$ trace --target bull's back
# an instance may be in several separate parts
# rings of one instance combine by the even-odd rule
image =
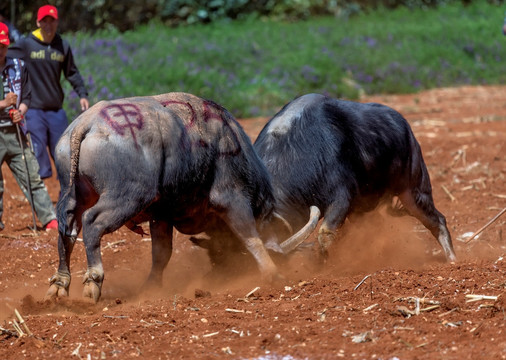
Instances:
[[[328,98],[322,95],[310,94],[301,97],[288,104],[271,119],[259,135],[255,143],[255,148],[265,163],[272,176],[277,199],[288,207],[317,205],[323,210],[343,191],[353,198],[359,207],[368,202],[376,203],[378,198],[386,192],[396,192],[407,186],[406,182],[412,167],[412,152],[419,153],[419,147],[406,120],[395,110],[379,104],[365,104]]]
[[[163,107],[155,100],[145,97],[123,99],[98,103],[77,118],[67,129],[58,143],[56,159],[56,167],[63,177],[68,177],[73,163],[77,165],[76,171],[82,176],[93,182],[93,186],[99,191],[107,186],[124,186],[130,191],[135,191],[134,183],[143,184],[147,187],[157,189],[164,164],[163,159],[176,146],[172,143],[163,143],[163,137],[170,133],[175,139],[181,131],[182,125],[178,117]]]
[[[178,143],[183,152],[191,155],[191,160],[188,164],[194,174],[193,178],[179,184],[180,188],[174,189],[179,201],[197,205],[202,203],[201,197],[208,195],[212,190],[231,184],[240,189],[250,202],[255,216],[262,216],[262,214],[269,213],[273,202],[272,190],[269,176],[265,167],[254,150],[250,139],[236,120],[226,109],[212,101],[185,93],[175,92],[152,97],[160,102],[163,106],[172,111],[183,121],[183,131],[184,136]],[[176,165],[169,158],[166,168],[171,168]],[[194,185],[196,181],[200,182],[199,186]]]
[[[372,103],[365,104],[339,100],[335,100],[333,106],[339,108],[339,116],[334,118],[336,126],[341,126],[342,133],[349,138],[348,145],[350,149],[350,158],[354,161],[353,168],[362,195],[372,195],[381,194],[385,191],[399,192],[409,184],[405,183],[413,167],[413,154],[417,159],[420,149],[408,123],[401,114],[391,108],[384,105]]]

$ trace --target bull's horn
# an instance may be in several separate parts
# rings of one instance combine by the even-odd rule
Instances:
[[[281,221],[286,228],[289,232],[289,234],[291,234],[293,233],[293,229],[286,219],[281,216],[281,215],[276,212],[273,212],[273,216]]]
[[[316,227],[318,223],[320,215],[320,211],[318,207],[315,206],[311,206],[310,211],[310,218],[307,224],[295,234],[280,244],[281,249],[283,250],[284,254],[288,254],[299,246],[303,242],[304,242],[311,233]]]

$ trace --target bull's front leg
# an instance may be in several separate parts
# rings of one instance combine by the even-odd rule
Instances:
[[[163,272],[171,257],[173,245],[172,243],[173,233],[173,228],[171,224],[167,222],[158,220],[150,220],[150,230],[152,241],[152,267],[149,275],[143,287],[143,291],[154,287],[158,288],[162,286],[162,282]]]
[[[325,263],[328,259],[329,254],[328,250],[332,244],[335,240],[336,236],[336,232],[333,230],[328,228],[324,222],[319,230],[318,235],[318,243],[315,249],[314,249],[317,254],[317,261],[320,263]]]
[[[328,251],[330,247],[334,242],[337,236],[337,229],[341,228],[346,218],[349,208],[349,202],[345,200],[348,199],[347,192],[339,192],[336,198],[338,200],[331,204],[326,210],[324,214],[324,219],[318,233],[318,245],[315,244],[315,249],[317,261],[320,264],[324,264],[328,259],[329,253]]]
[[[259,236],[254,237],[248,237],[242,239],[245,246],[255,259],[257,263],[263,279],[268,282],[274,283],[283,282],[284,280],[283,276],[279,273],[277,268],[272,259],[269,255],[262,241]]]
[[[250,208],[245,204],[241,204],[238,201],[235,205],[240,204],[240,206],[233,207],[227,212],[223,218],[229,227],[242,242],[251,255],[253,256],[257,264],[263,279],[268,282],[275,283],[280,283],[284,281],[283,276],[278,271],[277,267],[273,261],[264,245],[264,244],[257,231],[254,217]]]
[[[215,208],[216,212],[228,226],[229,228],[242,243],[254,258],[260,271],[262,278],[266,281],[273,283],[279,283],[284,282],[284,278],[279,274],[278,269],[269,254],[256,228],[256,220],[248,197],[239,186],[225,186],[220,185],[211,191],[210,195],[211,203]],[[217,184],[230,184],[231,178],[215,180]]]
[[[58,243],[59,263],[58,271],[49,279],[50,286],[45,296],[45,299],[52,299],[69,295],[69,289],[71,281],[70,268],[70,258],[76,239],[74,236],[65,236],[59,231]]]

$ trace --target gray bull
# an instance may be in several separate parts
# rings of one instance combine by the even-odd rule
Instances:
[[[51,278],[47,298],[68,295],[70,283],[70,259],[77,234],[82,230],[88,265],[84,280],[83,296],[98,301],[104,277],[100,248],[100,238],[124,225],[142,234],[141,222],[148,221],[152,240],[152,267],[146,285],[161,285],[163,271],[171,257],[173,227],[185,234],[195,234],[205,231],[212,234],[219,226],[227,226],[253,256],[264,279],[275,280],[280,276],[256,229],[273,216],[273,195],[268,173],[253,149],[250,140],[230,113],[216,103],[183,93],[170,93],[152,97],[138,97],[98,103],[80,116],[69,126],[58,143],[55,162],[62,191],[57,204],[59,228],[58,248],[59,264],[56,274]]]

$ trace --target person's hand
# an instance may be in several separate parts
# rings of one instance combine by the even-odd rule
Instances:
[[[9,115],[13,123],[17,123],[23,120],[23,116],[20,110],[16,109],[12,109],[9,111]]]
[[[5,97],[5,101],[7,102],[5,107],[14,106],[18,105],[17,104],[17,96],[15,93],[11,92],[8,92]]]
[[[81,98],[80,100],[81,110],[84,111],[88,109],[89,107],[89,102],[87,98]]]

